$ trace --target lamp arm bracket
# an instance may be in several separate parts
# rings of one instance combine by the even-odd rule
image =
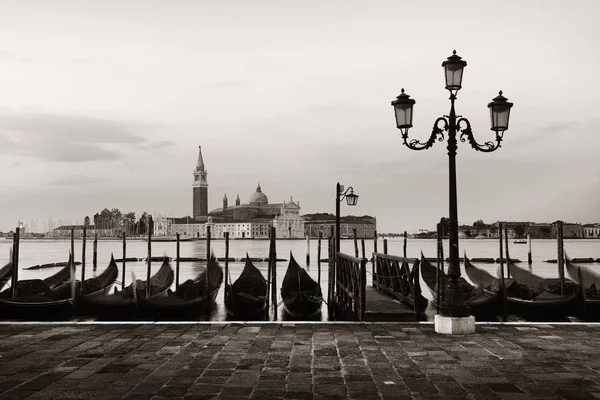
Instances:
[[[349,191],[352,191],[352,193],[354,189],[350,185],[342,194],[340,191],[340,198],[339,200],[340,202],[344,200],[346,197]]]
[[[503,132],[496,132],[495,142],[489,141],[482,144],[477,143],[473,135],[470,122],[465,118],[461,118],[456,122],[457,130],[461,132],[460,137],[460,141],[463,142],[468,141],[471,146],[477,151],[486,152],[492,152],[496,150],[501,146],[501,142],[503,138]],[[465,127],[461,127],[464,123]]]
[[[449,124],[446,117],[440,117],[436,119],[433,127],[431,135],[427,142],[423,143],[416,139],[408,140],[408,129],[403,131],[402,136],[405,145],[409,148],[413,150],[424,150],[432,147],[436,140],[441,142],[445,140],[444,131],[448,131]],[[440,127],[440,123],[443,123],[442,127]]]

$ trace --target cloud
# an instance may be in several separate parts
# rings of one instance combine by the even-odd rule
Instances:
[[[49,182],[50,185],[63,186],[77,186],[89,184],[93,184],[100,183],[105,181],[105,179],[93,177],[89,177],[78,175],[62,178]]]
[[[127,156],[127,150],[131,151],[141,148],[148,150],[173,145],[170,141],[151,142],[136,132],[150,130],[150,126],[143,124],[74,115],[66,115],[35,113],[26,113],[20,114],[12,113],[0,116],[0,153],[13,154],[35,157],[46,161],[78,163],[82,162],[119,160]]]
[[[5,50],[0,50],[0,59],[3,60],[15,62],[20,63],[30,63],[31,59],[20,54],[11,51]]]
[[[152,142],[147,142],[141,145],[138,149],[139,150],[148,150],[163,149],[175,145],[175,143],[171,141],[156,141]]]
[[[59,143],[48,143],[41,153],[36,156],[46,161],[63,162],[75,163],[99,161],[108,161],[119,160],[125,157],[125,155],[113,150],[108,150],[96,144],[78,143],[72,143],[66,146]]]

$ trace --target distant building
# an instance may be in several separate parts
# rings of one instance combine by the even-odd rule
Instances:
[[[600,238],[600,223],[593,223],[591,224],[587,224],[583,225],[583,237],[586,238]]]
[[[250,197],[248,203],[242,204],[238,194],[234,205],[230,205],[226,193],[223,199],[222,207],[208,212],[208,187],[207,172],[202,155],[200,147],[196,166],[193,173],[193,212],[191,217],[161,219],[158,232],[173,236],[177,233],[185,237],[206,237],[207,227],[211,226],[211,238],[222,238],[227,231],[231,238],[269,238],[270,227],[276,227],[276,238],[304,238],[304,222],[300,215],[300,204],[292,199],[279,203],[269,203],[267,196],[263,192],[259,183],[256,190]]]
[[[357,229],[357,238],[373,238],[376,231],[376,218],[366,215],[364,216],[345,216],[340,218],[340,236],[343,238],[349,238],[353,237],[353,229]],[[304,219],[304,230],[305,234],[312,238],[317,238],[320,231],[324,238],[330,237],[331,227],[335,227],[335,215],[326,213],[318,213],[316,214],[306,214],[301,217]]]
[[[73,233],[75,238],[83,238],[83,225],[63,225],[56,228],[49,232],[44,236],[47,238],[55,239],[70,238],[71,236],[71,229],[73,229]],[[86,238],[92,238],[96,235],[99,237],[113,237],[120,236],[124,233],[122,228],[110,229],[95,229],[95,225],[87,225]]]
[[[563,238],[583,238],[584,233],[582,225],[578,223],[568,223],[564,222],[563,225]],[[557,230],[558,230],[557,226],[559,225],[555,221],[552,225],[552,237],[557,237]]]

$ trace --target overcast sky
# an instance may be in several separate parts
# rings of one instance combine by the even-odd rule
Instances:
[[[40,230],[50,217],[74,222],[108,207],[137,212],[154,211],[181,217],[192,213],[192,173],[200,144],[209,174],[209,209],[220,207],[223,195],[246,202],[259,182],[270,201],[299,200],[303,213],[335,211],[335,182],[353,186],[360,197],[357,207],[342,206],[342,214],[375,215],[380,233],[433,229],[440,217],[448,215],[448,160],[445,142],[418,153],[403,146],[390,103],[403,87],[416,101],[412,136],[426,141],[436,118],[450,111],[441,63],[455,50],[468,62],[457,102],[457,113],[469,118],[479,142],[492,139],[487,104],[501,89],[514,106],[502,148],[491,154],[479,153],[460,142],[457,158],[459,222],[509,220],[600,222],[600,100],[599,1],[426,1],[302,1],[0,0],[0,230],[12,230],[19,219],[26,222],[37,219]]]

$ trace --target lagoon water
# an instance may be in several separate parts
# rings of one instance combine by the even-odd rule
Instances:
[[[70,248],[70,240],[20,240],[19,279],[44,278],[55,273],[59,268],[28,270],[22,269],[34,265],[56,262],[67,261]],[[544,277],[558,277],[557,264],[548,263],[544,260],[557,258],[557,240],[532,240],[533,272]],[[497,239],[462,239],[459,244],[461,258],[465,251],[469,258],[490,257],[499,258],[499,244]],[[253,258],[268,258],[269,240],[230,240],[230,256],[238,260],[247,254]],[[570,258],[600,258],[600,239],[571,239],[564,242],[565,251]],[[300,265],[305,266],[307,247],[306,240],[277,240],[277,257],[288,260],[291,252]],[[122,258],[122,240],[98,240],[98,267],[96,273],[101,273],[108,264],[111,254],[116,258]],[[436,240],[424,239],[407,239],[407,257],[420,257],[421,250],[428,257],[436,257]],[[180,242],[180,257],[206,257],[206,241]],[[205,266],[205,262],[180,262],[180,283],[201,273]],[[146,262],[127,262],[125,285],[131,283],[133,271],[137,279],[146,279]],[[143,240],[127,240],[127,257],[145,258],[147,254],[147,242]],[[168,255],[174,259],[176,252],[176,244],[172,242],[152,242],[152,256]],[[318,276],[317,257],[317,239],[310,239],[310,252],[311,264],[305,268],[316,281]],[[522,260],[526,265],[528,248],[527,244],[515,244],[509,239],[510,258]],[[223,301],[223,288],[220,289],[215,308],[208,319],[215,321],[221,321],[227,319]],[[402,257],[403,247],[403,238],[388,238],[388,253]],[[94,276],[92,269],[93,243],[90,239],[86,247],[86,278]],[[0,265],[8,261],[12,240],[0,240]],[[224,257],[226,243],[222,240],[213,240],[210,247],[217,257]],[[231,279],[235,280],[243,270],[244,262],[229,262]],[[326,299],[327,293],[327,262],[321,262],[321,285]],[[354,244],[352,240],[341,240],[341,251],[354,256]],[[287,268],[287,262],[277,262],[277,280],[281,283]],[[374,243],[373,239],[369,239],[364,242],[368,259],[373,251]],[[81,261],[82,241],[75,242],[75,260]],[[482,264],[477,265],[495,274],[499,264]],[[267,262],[254,262],[266,277]],[[321,258],[327,258],[327,241],[323,239]],[[425,297],[430,298],[430,293],[421,281],[422,292]],[[328,320],[327,309],[325,304],[320,319]],[[280,305],[278,320],[287,319]],[[160,267],[160,262],[152,262],[151,267],[154,272]],[[448,241],[444,240],[444,256],[448,257]],[[378,251],[383,252],[383,238],[378,240]],[[600,262],[588,265],[600,271]],[[81,276],[81,266],[77,266],[77,277]],[[371,269],[370,262],[367,266],[367,272]],[[366,279],[370,283],[370,271]],[[429,312],[427,317],[432,318],[433,313]],[[170,263],[175,269],[175,262]]]

